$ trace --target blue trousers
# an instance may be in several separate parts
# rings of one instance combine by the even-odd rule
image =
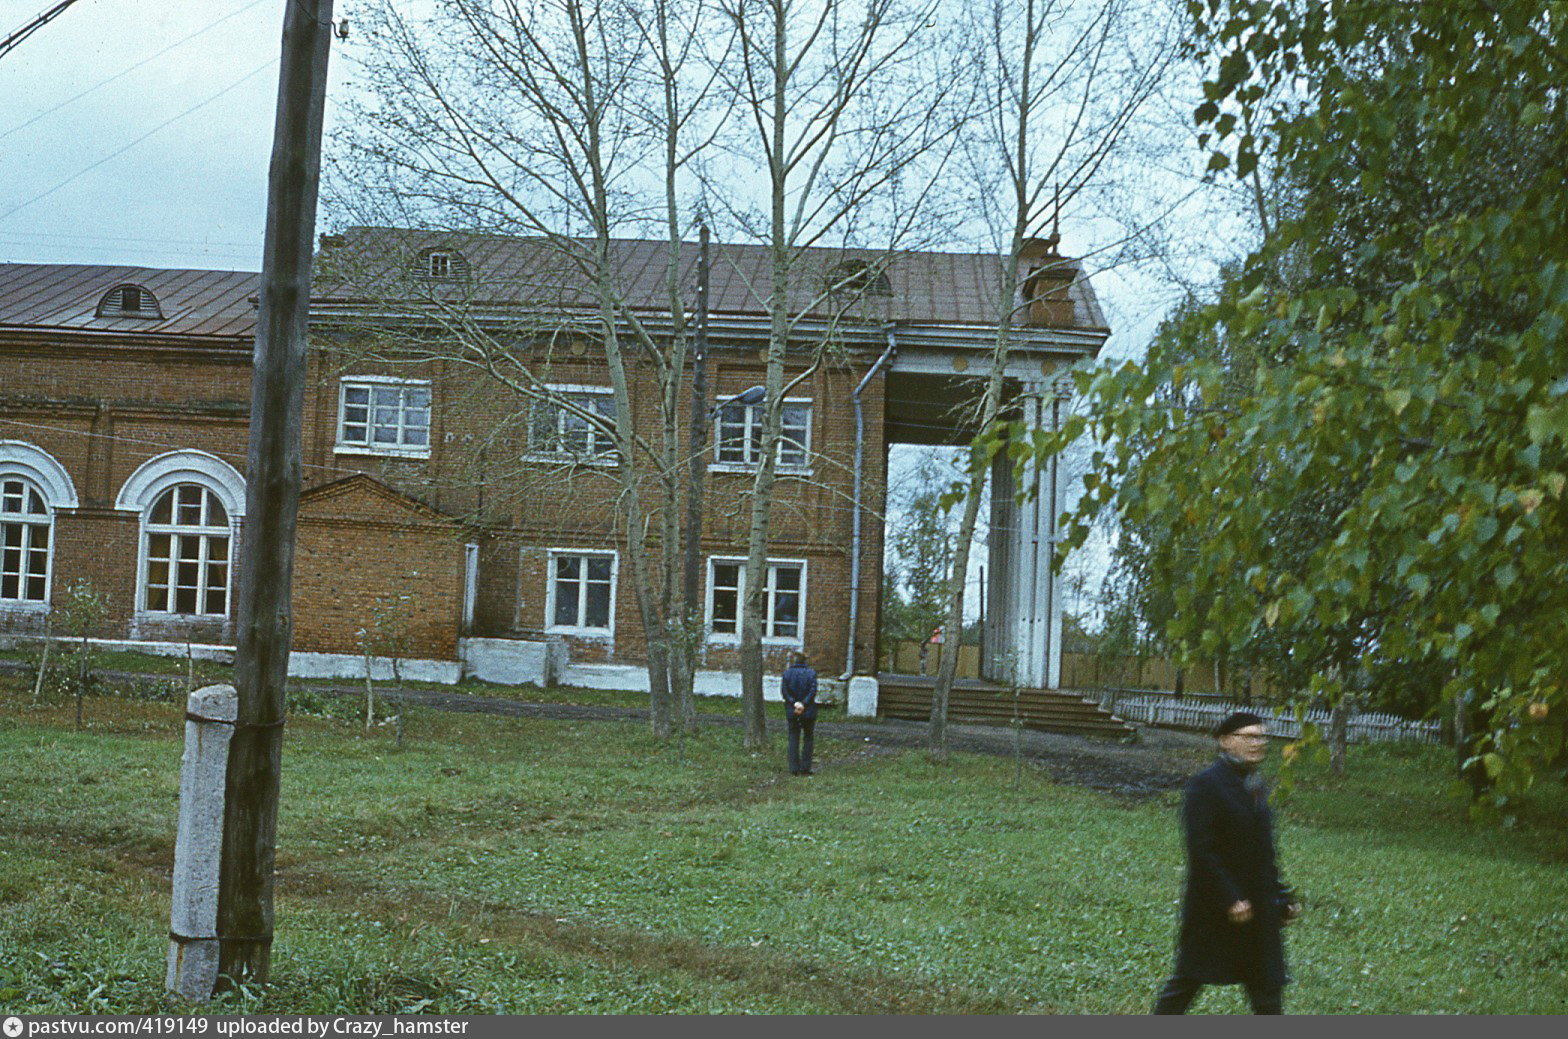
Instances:
[[[788,748],[787,755],[789,768],[792,774],[800,774],[811,771],[813,743],[813,734],[815,719],[798,718],[791,714],[787,717],[788,727]]]

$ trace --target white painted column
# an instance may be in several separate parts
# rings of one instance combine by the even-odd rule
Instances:
[[[237,692],[232,685],[214,685],[192,692],[188,697],[185,753],[182,759],[179,811],[174,863],[171,919],[166,988],[187,1000],[205,1002],[211,997],[218,975],[217,913],[228,753],[237,715]]]
[[[1050,567],[1053,542],[1063,491],[1053,461],[1042,471],[1031,471],[1030,497],[1020,506],[1011,463],[1004,456],[993,465],[988,609],[986,677],[999,682],[1010,682],[1009,663],[1023,687],[1052,689],[1060,685],[1060,601]],[[1022,402],[1029,427],[1049,428],[1051,417],[1048,385],[1026,385],[1028,399]]]

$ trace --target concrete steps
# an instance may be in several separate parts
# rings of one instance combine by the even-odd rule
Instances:
[[[1019,713],[1026,727],[1042,731],[1121,738],[1134,732],[1132,726],[1084,697],[1069,691],[1026,689],[1019,694]],[[971,679],[957,681],[950,697],[947,717],[951,722],[1006,726],[1011,724],[1014,711],[1013,700],[1009,689],[990,683]],[[879,675],[878,713],[886,717],[920,721],[929,719],[934,678],[927,676],[893,675]]]

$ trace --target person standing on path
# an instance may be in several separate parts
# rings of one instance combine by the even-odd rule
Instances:
[[[1266,787],[1257,770],[1267,753],[1267,733],[1262,717],[1242,710],[1225,717],[1216,730],[1220,758],[1186,783],[1182,811],[1188,866],[1174,972],[1157,998],[1154,1014],[1184,1014],[1204,984],[1243,984],[1254,1014],[1281,1014],[1286,972],[1281,929],[1300,914],[1299,902],[1279,877]]]
[[[793,775],[811,776],[814,725],[817,714],[817,673],[809,666],[805,654],[796,652],[783,674],[781,681],[781,694],[785,705],[788,730],[788,745],[787,758],[790,771]]]

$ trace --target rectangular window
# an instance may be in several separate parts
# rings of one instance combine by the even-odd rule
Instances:
[[[337,450],[346,452],[428,457],[430,448],[431,388],[428,380],[408,380],[379,377],[360,377],[342,380],[340,391],[340,417]]]
[[[615,443],[612,431],[615,421],[615,406],[613,396],[609,390],[577,388],[553,388],[560,400],[537,401],[532,406],[529,431],[529,452],[536,457],[579,461],[614,462]]]
[[[764,427],[763,404],[729,404],[720,405],[717,417],[715,435],[715,458],[719,464],[755,468],[760,462]],[[781,432],[778,448],[777,465],[782,469],[805,469],[809,464],[811,406],[809,402],[786,401],[781,408]]]
[[[801,561],[770,561],[767,570],[767,585],[763,593],[762,635],[764,639],[799,644],[802,638],[805,563]],[[745,593],[745,561],[716,559],[710,561],[708,616],[709,628],[714,635],[728,639],[739,638],[742,603]]]
[[[608,554],[553,552],[551,556],[551,570],[549,594],[549,628],[595,633],[608,633],[612,627],[615,556]]]

